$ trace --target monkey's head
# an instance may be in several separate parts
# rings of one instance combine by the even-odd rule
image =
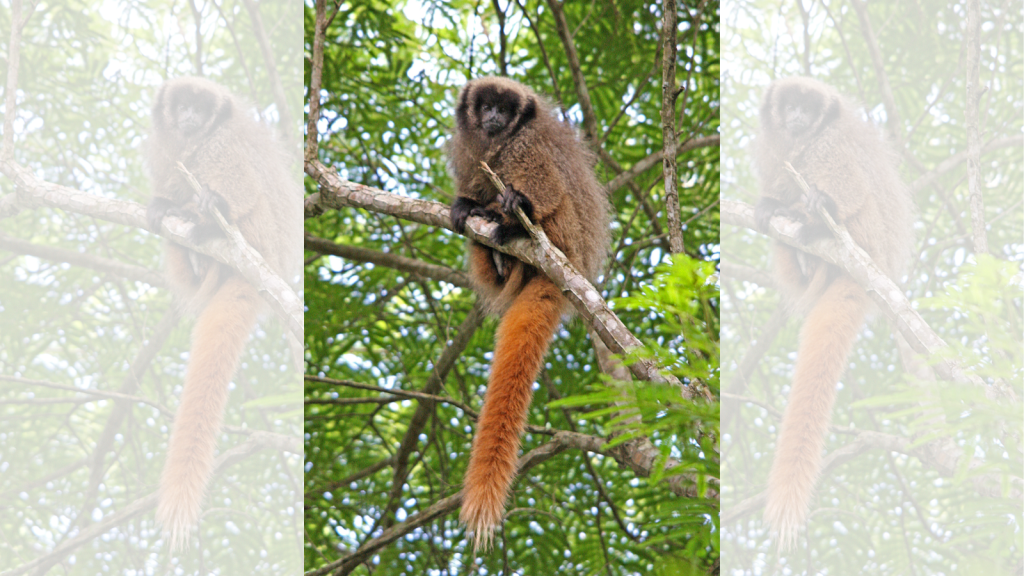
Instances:
[[[194,77],[183,77],[168,81],[160,88],[154,103],[152,115],[153,123],[153,132],[161,141],[174,143],[181,146],[185,146],[208,136],[218,127],[229,121],[234,113],[234,105],[232,97],[223,87],[206,79]]]
[[[538,112],[545,113],[543,102],[536,93],[519,83],[501,77],[485,77],[469,81],[460,92],[456,109],[456,131],[464,135],[470,135],[488,141],[511,138],[525,126],[538,117]]]
[[[770,85],[763,98],[760,113],[763,133],[787,137],[798,140],[805,136],[814,134],[837,119],[844,108],[841,96],[828,85],[806,77],[793,77],[775,81]]]

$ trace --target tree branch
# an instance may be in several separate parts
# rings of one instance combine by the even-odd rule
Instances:
[[[416,259],[404,257],[400,255],[335,243],[329,240],[317,237],[306,232],[304,238],[305,248],[310,251],[338,256],[352,261],[365,262],[452,284],[464,288],[472,288],[466,272],[447,267],[429,264]],[[0,246],[2,246],[2,237],[0,237]]]
[[[839,466],[872,449],[881,449],[914,457],[946,477],[951,478],[957,476],[965,455],[955,444],[951,445],[952,450],[935,450],[943,442],[937,441],[920,444],[911,439],[873,431],[858,431],[851,442],[831,452],[824,458],[821,476],[826,477]],[[971,480],[979,495],[995,498],[1006,497],[1020,499],[1024,490],[1024,481],[1019,477],[1010,478],[1010,495],[1003,496],[1003,476],[997,473],[974,475]],[[721,513],[721,524],[732,523],[754,512],[765,505],[766,491],[729,506],[727,510]],[[972,458],[969,468],[974,469],[982,466]]]
[[[583,123],[585,134],[585,139],[590,142],[597,142],[599,132],[596,117],[583,73],[577,50],[572,39],[562,5],[558,0],[548,0],[547,4],[552,12],[556,30],[563,45],[576,89],[577,98],[583,117]]]
[[[160,235],[184,247],[212,258],[233,268],[256,288],[290,333],[301,342],[303,331],[303,304],[294,290],[269,267],[259,253],[245,242],[237,243],[221,238],[198,244],[192,243],[189,236],[194,224],[175,217],[164,217]],[[9,159],[0,159],[0,172],[7,176],[16,186],[15,201],[17,208],[26,209],[44,207],[57,208],[137,228],[148,229],[145,216],[146,208],[138,203],[103,197],[41,180],[26,168]]]
[[[552,246],[550,250],[544,250],[539,243],[530,239],[518,239],[501,246],[495,245],[489,235],[496,225],[480,217],[471,217],[467,220],[466,237],[512,256],[543,271],[561,290],[584,320],[591,324],[608,347],[616,354],[626,355],[641,346],[640,342],[608,307],[601,295],[583,276],[579,274],[558,249]],[[409,198],[393,194],[367,186],[343,180],[317,160],[306,162],[306,173],[318,182],[321,191],[306,198],[305,205],[306,218],[316,215],[327,209],[347,207],[362,208],[441,228],[450,229],[449,207],[440,203]],[[645,381],[668,382],[682,386],[674,376],[662,373],[651,360],[639,360],[630,365],[630,370],[637,378]],[[706,387],[683,386],[684,397],[691,399],[698,395],[713,401],[713,396]]]
[[[664,149],[662,149],[637,162],[629,169],[621,173],[606,184],[605,188],[610,195],[627,183],[631,181],[651,167],[663,160]],[[678,144],[675,149],[676,156],[698,148],[707,147],[718,147],[720,143],[720,135],[710,135],[686,140]]]
[[[679,201],[676,157],[672,154],[665,154],[664,150],[677,150],[675,113],[676,95],[677,19],[676,0],[665,0],[662,4],[663,11],[662,30],[663,61],[662,70],[662,100],[661,113],[663,140],[663,175],[670,251],[674,254],[684,254]]]
[[[348,574],[375,554],[399,538],[423,526],[456,510],[461,506],[463,496],[461,492],[439,501],[420,512],[409,517],[406,521],[394,525],[383,531],[381,535],[366,542],[357,550],[342,558],[306,572],[304,576],[323,576],[332,572],[335,576]],[[554,440],[544,444],[522,456],[518,461],[517,476],[523,476],[533,467],[564,451],[567,447],[556,435]]]
[[[965,121],[967,148],[967,179],[972,227],[973,250],[977,254],[989,253],[982,190],[980,161],[981,153],[979,106],[981,95],[984,91],[979,85],[981,17],[979,0],[967,0],[967,19],[964,33],[966,49]]]

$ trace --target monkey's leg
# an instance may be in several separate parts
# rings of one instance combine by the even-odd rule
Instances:
[[[510,256],[504,255],[485,246],[472,242],[467,243],[470,277],[473,287],[490,313],[502,314],[511,304],[512,300],[517,296],[518,288],[525,284],[524,277],[526,267]]]
[[[460,517],[474,537],[474,550],[489,547],[494,530],[500,523],[515,473],[520,441],[532,395],[532,384],[538,373],[549,343],[558,325],[564,304],[560,291],[545,277],[537,275],[530,279],[503,317],[497,331],[496,344],[489,382],[464,482],[463,501]]]
[[[847,360],[864,319],[867,307],[867,294],[850,278],[844,275],[837,278],[827,287],[809,313],[801,330],[794,379],[783,419],[775,456],[769,476],[766,507],[764,517],[778,535],[780,549],[785,550],[795,544],[798,529],[805,523],[814,486],[820,472],[824,441],[836,396],[836,385],[847,364]]]
[[[191,251],[171,242],[165,241],[164,260],[165,276],[173,287],[176,294],[184,296],[186,302],[192,301],[203,284],[204,276],[208,269],[198,270],[195,264],[195,257]]]
[[[185,377],[182,398],[173,426],[167,458],[160,482],[157,518],[170,538],[172,551],[187,546],[189,530],[198,523],[203,495],[212,470],[217,439],[228,395],[228,386],[257,317],[259,298],[257,291],[240,276],[230,275],[214,294],[198,318],[193,330],[190,357]]]

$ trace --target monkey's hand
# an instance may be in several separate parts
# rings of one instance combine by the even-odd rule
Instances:
[[[161,228],[161,222],[164,217],[168,215],[177,217],[189,222],[195,223],[199,221],[199,217],[194,211],[183,208],[166,198],[156,197],[151,200],[147,207],[146,217],[148,229],[154,232],[159,232]]]
[[[506,187],[501,199],[501,208],[505,215],[513,221],[518,222],[516,214],[516,209],[521,208],[530,221],[534,223],[534,208],[532,202],[524,195],[510,184]]]
[[[189,234],[189,239],[196,244],[201,244],[211,239],[225,236],[219,225],[212,217],[214,209],[220,213],[228,223],[232,222],[232,215],[230,207],[222,196],[203,185],[201,191],[195,195],[196,204],[200,214],[212,216],[199,220]]]
[[[201,213],[206,214],[212,214],[215,207],[228,222],[232,222],[232,217],[230,207],[221,195],[203,186],[200,193],[197,194],[197,204]]]
[[[505,191],[498,200],[504,217],[498,220],[499,225],[492,234],[492,240],[500,246],[515,238],[520,237],[528,237],[530,232],[520,223],[516,213],[517,208],[521,209],[530,221],[534,223],[534,208],[532,203],[527,197],[510,185],[506,185]]]
[[[758,230],[763,233],[767,233],[770,225],[770,220],[778,212],[783,209],[783,204],[779,201],[775,199],[762,196],[755,207],[755,223]]]
[[[820,214],[820,209],[825,209],[834,219],[838,219],[838,209],[834,200],[823,192],[815,185],[811,184],[807,193],[802,195],[801,199],[807,207],[811,214],[816,216]]]
[[[808,192],[801,196],[801,201],[805,205],[811,216],[810,222],[804,224],[798,234],[798,238],[803,244],[808,244],[822,238],[831,237],[831,234],[827,226],[820,217],[820,210],[825,209],[834,220],[838,220],[838,209],[834,200],[823,192],[815,184],[810,184]]]
[[[501,222],[501,215],[494,211],[487,209],[472,199],[462,196],[458,196],[454,202],[450,210],[450,219],[453,229],[460,234],[465,234],[465,223],[468,217],[473,216],[482,217],[493,222]]]

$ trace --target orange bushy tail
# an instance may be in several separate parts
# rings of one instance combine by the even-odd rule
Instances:
[[[845,275],[837,278],[826,288],[809,313],[802,327],[793,383],[783,419],[775,456],[769,476],[767,498],[764,517],[778,535],[780,549],[786,550],[795,543],[798,530],[806,520],[814,486],[820,473],[825,438],[836,396],[836,385],[844,370],[855,339],[863,323],[867,307],[867,295],[852,279]]]
[[[228,395],[228,388],[249,335],[255,324],[259,307],[259,294],[246,280],[231,273],[212,296],[200,314],[193,330],[190,357],[184,381],[184,389],[171,436],[167,458],[160,482],[157,519],[169,536],[172,550],[179,550],[187,545],[189,531],[198,521],[206,485],[212,472],[216,444]]]
[[[539,371],[550,340],[555,333],[564,305],[564,299],[555,285],[545,277],[538,275],[528,281],[503,316],[497,331],[495,352],[489,381],[468,468],[464,480],[463,502],[460,517],[474,537],[474,549],[489,547],[495,529],[500,523],[516,470],[520,441],[532,395],[532,385]]]

